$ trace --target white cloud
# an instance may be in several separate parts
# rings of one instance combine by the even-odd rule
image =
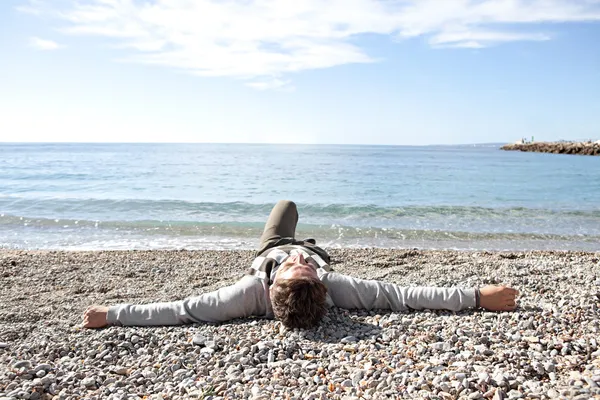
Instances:
[[[61,48],[65,46],[62,45],[57,43],[57,42],[50,40],[43,39],[36,37],[31,37],[29,41],[29,45],[33,48],[40,50],[56,50]]]
[[[247,85],[259,89],[282,88],[280,77],[292,72],[332,67],[352,63],[376,62],[355,39],[364,34],[374,34],[402,38],[424,37],[432,47],[482,48],[510,42],[551,40],[551,33],[539,31],[541,24],[600,21],[600,0],[259,0],[214,1],[210,0],[88,0],[84,2],[73,0],[55,0],[42,6],[39,0],[32,0],[21,7],[22,11],[56,17],[63,21],[62,32],[74,35],[93,35],[112,39],[114,45],[125,50],[132,61],[181,69],[202,76],[227,76],[248,80]]]
[[[291,80],[284,80],[276,78],[274,78],[267,80],[255,81],[247,82],[245,85],[259,90],[270,90],[289,91],[293,91],[295,88],[291,84]]]
[[[29,0],[27,4],[22,5],[18,6],[15,7],[16,10],[23,13],[30,14],[38,16],[42,15],[43,11],[44,5],[40,0]]]
[[[550,40],[550,36],[546,34],[536,33],[523,33],[501,32],[487,31],[465,30],[466,31],[444,32],[435,35],[430,39],[430,43],[435,46],[457,47],[470,48],[480,48],[487,47],[507,42],[522,41],[543,41]]]

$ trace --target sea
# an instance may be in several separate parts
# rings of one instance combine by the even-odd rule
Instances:
[[[502,151],[499,144],[436,146],[298,145],[269,144],[0,144],[0,249],[104,250],[116,249],[255,249],[271,208],[280,199],[294,200],[299,210],[297,239],[315,238],[320,245],[332,248],[360,248],[364,247],[481,250],[573,250],[600,251],[600,157]]]

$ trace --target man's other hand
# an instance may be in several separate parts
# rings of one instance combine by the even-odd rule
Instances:
[[[480,306],[488,310],[495,311],[511,311],[517,308],[516,299],[519,293],[517,290],[509,287],[503,286],[488,285],[484,287],[480,288]]]
[[[84,313],[83,320],[84,318],[83,325],[84,328],[102,328],[108,325],[107,320],[108,307],[102,306],[93,305],[93,306],[88,307]]]

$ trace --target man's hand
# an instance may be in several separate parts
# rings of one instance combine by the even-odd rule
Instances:
[[[108,307],[102,306],[93,305],[93,306],[88,307],[84,313],[83,320],[84,318],[83,325],[84,328],[102,328],[108,325],[107,320]]]
[[[519,292],[515,289],[504,286],[488,285],[480,289],[480,306],[488,310],[495,311],[511,311],[516,309],[516,298]]]

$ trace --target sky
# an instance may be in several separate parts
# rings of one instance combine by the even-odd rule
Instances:
[[[1,0],[0,5],[0,142],[183,142],[419,145],[512,142],[524,137],[546,140],[600,139],[600,0],[155,0]]]

